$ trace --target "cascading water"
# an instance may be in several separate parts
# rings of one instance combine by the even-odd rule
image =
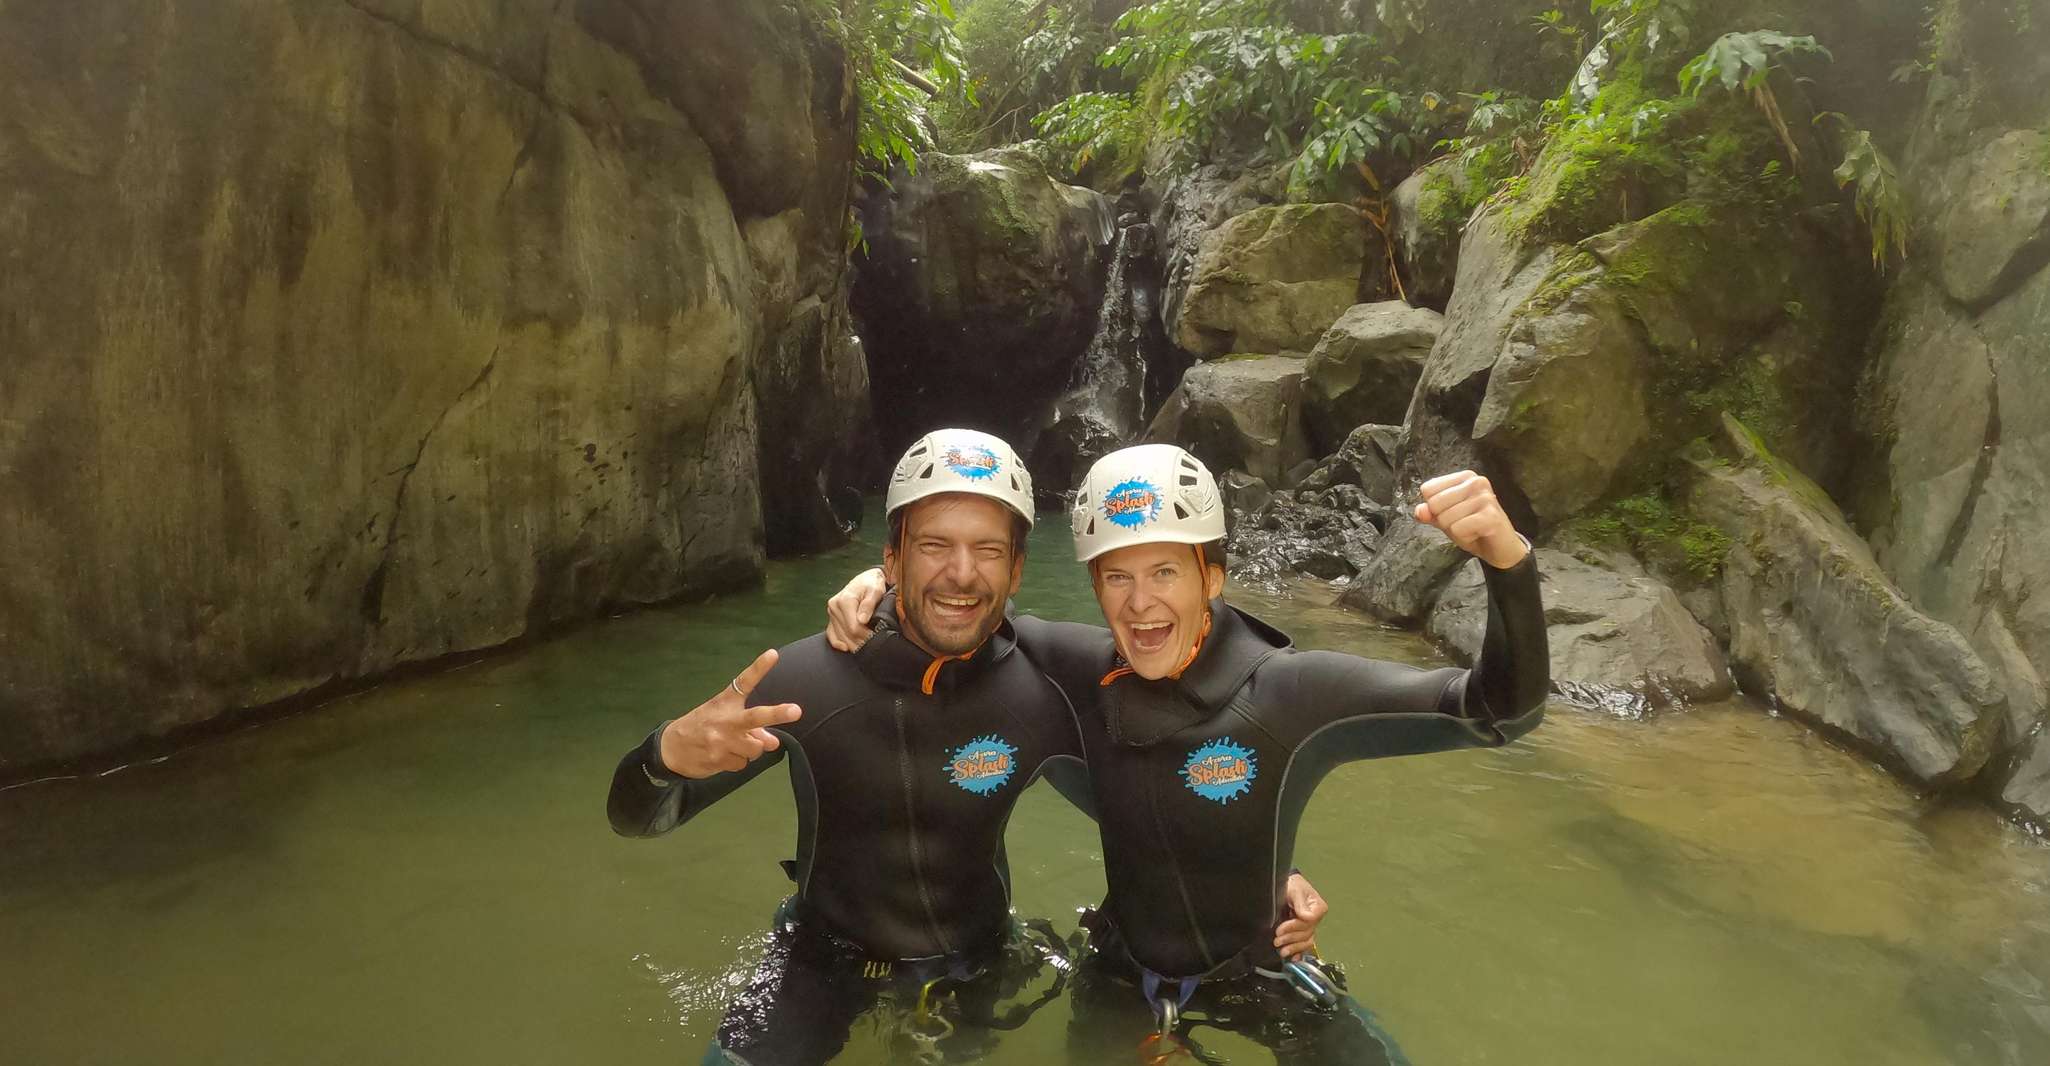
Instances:
[[[1042,493],[1050,498],[1066,491],[1093,459],[1139,438],[1148,418],[1178,382],[1187,361],[1168,341],[1159,314],[1159,267],[1154,227],[1135,211],[1118,216],[1116,235],[1095,330],[1065,394],[1058,400],[1033,452],[1033,462]]]

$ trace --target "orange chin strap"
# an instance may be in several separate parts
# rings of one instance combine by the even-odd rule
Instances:
[[[940,670],[946,662],[954,660],[967,661],[987,642],[986,638],[975,647],[958,656],[941,656],[934,658],[923,674],[920,687],[922,694],[932,695]],[[908,519],[900,528],[897,549],[897,556],[901,563],[906,557],[906,548],[908,544]]]
[[[923,694],[932,695],[937,678],[944,663],[953,660],[967,661],[984,645],[979,643],[976,647],[958,656],[942,656],[934,658],[923,674],[920,688]]]
[[[1167,676],[1171,679],[1179,679],[1197,658],[1211,629],[1212,616],[1206,602],[1203,620],[1198,636],[1187,655],[1178,667]],[[1105,674],[1099,681],[1099,687],[1107,687],[1120,677],[1137,673],[1128,665],[1118,667]],[[1202,544],[1192,545],[1197,558],[1199,576],[1208,573]],[[1093,559],[1090,564],[1093,578],[1097,567]]]

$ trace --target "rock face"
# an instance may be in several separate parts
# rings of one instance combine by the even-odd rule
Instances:
[[[1204,235],[1185,295],[1172,307],[1168,327],[1172,340],[1201,359],[1237,352],[1307,352],[1344,311],[1358,301],[1366,243],[1364,224],[1354,209],[1339,203],[1261,207],[1236,216]]]
[[[1020,149],[996,149],[972,155],[926,154],[915,174],[898,174],[889,194],[871,200],[862,211],[867,253],[859,257],[852,301],[868,351],[874,394],[889,400],[873,412],[882,453],[891,456],[919,435],[943,424],[982,428],[1026,448],[1068,385],[1096,326],[1107,249],[1114,232],[1108,203],[1090,190],[1054,182],[1035,155]]]
[[[2007,700],[2006,725],[1982,781],[1986,792],[2024,818],[2050,828],[2050,699],[2050,557],[2041,548],[2050,538],[2050,307],[2050,123],[2050,73],[2041,62],[2043,34],[2016,34],[1996,5],[1952,3],[1939,59],[1946,76],[1932,80],[1907,155],[1903,184],[1914,192],[1918,242],[1889,293],[1865,394],[1867,431],[1879,442],[1880,476],[1862,495],[1857,515],[1886,571],[1921,609],[1957,628],[1998,676]]]
[[[1313,448],[1324,454],[1336,449],[1358,425],[1399,423],[1409,403],[1424,362],[1444,324],[1441,314],[1391,301],[1356,305],[1346,311],[1317,342],[1305,366],[1304,395],[1305,420]]]
[[[1304,359],[1291,356],[1254,356],[1215,361],[1190,368],[1178,389],[1166,400],[1148,431],[1146,439],[1185,446],[1214,471],[1243,470],[1271,484],[1278,484],[1287,471],[1310,456],[1301,418],[1301,387]]]
[[[838,427],[789,417],[793,395],[862,396],[838,288],[853,111],[842,60],[790,3],[506,3],[475,19],[452,6],[362,3],[47,5],[0,10],[0,426],[0,776],[454,652],[489,647],[573,619],[734,585],[759,573],[766,510],[797,542],[829,530],[818,488]],[[762,455],[804,471],[764,506]]]
[[[1671,589],[1638,571],[1627,573],[1589,563],[1564,552],[1541,548],[1536,554],[1549,635],[1553,689],[1571,700],[1627,717],[1639,717],[1648,711],[1725,698],[1733,692],[1728,667],[1712,635],[1691,615]],[[1425,630],[1470,663],[1478,653],[1485,632],[1487,603],[1480,560],[1470,558],[1440,595],[1429,616]]]
[[[1468,193],[1466,171],[1458,156],[1449,156],[1422,167],[1398,185],[1390,200],[1396,253],[1408,287],[1408,298],[1421,306],[1442,310],[1447,306],[1456,280],[1460,243],[1469,214],[1458,209]]]
[[[1721,458],[1699,457],[1689,506],[1695,514],[1721,525],[1735,545],[1724,565],[1721,590],[1732,628],[1730,655],[1746,692],[1773,699],[1783,711],[1851,737],[1921,784],[1946,787],[1969,779],[1983,767],[2001,736],[2008,702],[1998,678],[1956,629],[1917,610],[1895,587],[1828,498],[1814,483],[1765,452],[1750,432],[1726,416]]]

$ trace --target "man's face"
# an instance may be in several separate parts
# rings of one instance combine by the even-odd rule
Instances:
[[[1221,594],[1224,580],[1221,568],[1213,566],[1198,569],[1196,551],[1192,545],[1159,543],[1129,546],[1108,552],[1096,560],[1093,589],[1120,652],[1136,673],[1150,681],[1167,677],[1185,662],[1201,634],[1207,601]]]
[[[971,494],[944,493],[910,504],[905,511],[903,541],[885,548],[885,572],[897,591],[898,611],[906,636],[933,655],[961,655],[979,646],[1001,623],[1005,601],[1017,591],[1024,558],[1014,549],[1012,512],[994,499]]]

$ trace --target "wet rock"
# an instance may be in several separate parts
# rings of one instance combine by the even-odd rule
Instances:
[[[1144,412],[1156,411],[1187,368],[1187,359],[1168,342],[1158,316],[1158,267],[1153,228],[1129,211],[1122,218],[1094,331],[1068,388],[1054,405],[1051,419],[1029,448],[1029,462],[1041,500],[1056,507],[1096,458],[1134,441],[1146,426]]]
[[[1728,667],[1711,634],[1689,614],[1672,589],[1640,572],[1628,575],[1551,549],[1539,549],[1537,559],[1548,629],[1554,690],[1571,700],[1627,717],[1699,701],[1723,699],[1733,692]],[[1478,651],[1485,631],[1487,601],[1480,560],[1471,559],[1447,585],[1430,612],[1425,630],[1470,663]]]
[[[1187,290],[1167,323],[1171,339],[1201,360],[1236,352],[1305,352],[1357,300],[1366,246],[1364,223],[1350,206],[1338,204],[1266,206],[1238,215],[1204,235]]]
[[[1260,512],[1273,497],[1273,492],[1264,480],[1242,471],[1229,471],[1219,479],[1221,491],[1229,510],[1244,513]]]
[[[1722,591],[1732,630],[1730,656],[1742,686],[1794,716],[1853,738],[1919,783],[1938,787],[1969,779],[1985,764],[2002,732],[2007,701],[1999,679],[1956,629],[1919,611],[1897,590],[1821,489],[1769,453],[1747,428],[1725,416],[1718,457],[1696,457],[1688,507],[1695,515],[1721,526],[1734,545],[1722,568]]]
[[[2015,770],[2009,775],[1999,793],[1999,799],[2017,816],[2034,824],[2039,830],[2050,829],[2050,728],[2039,726],[2023,743]]]
[[[916,173],[896,175],[890,193],[868,200],[862,212],[867,253],[858,256],[852,303],[869,354],[872,388],[890,402],[874,412],[879,449],[890,455],[936,425],[981,427],[1026,447],[1050,421],[1054,403],[1075,382],[1078,363],[1096,330],[1107,251],[1115,233],[1108,203],[1096,192],[1055,182],[1034,154],[1007,147],[971,155],[925,154]]]
[[[1333,580],[1352,577],[1372,559],[1378,540],[1378,515],[1373,509],[1354,506],[1361,501],[1356,488],[1348,486],[1319,493],[1276,491],[1257,506],[1233,507],[1229,549],[1234,580],[1274,587],[1298,575]]]
[[[1304,382],[1304,412],[1312,446],[1320,452],[1335,451],[1355,428],[1367,423],[1398,424],[1408,407],[1424,362],[1443,327],[1443,317],[1434,311],[1393,301],[1351,306],[1318,341],[1308,357]]]
[[[1397,255],[1408,287],[1408,298],[1420,306],[1443,310],[1448,304],[1456,279],[1460,242],[1470,213],[1459,209],[1467,200],[1469,183],[1463,161],[1456,155],[1439,159],[1417,170],[1397,187],[1390,201]]]
[[[1339,602],[1394,624],[1411,625],[1423,622],[1444,583],[1469,556],[1433,527],[1420,524],[1404,508],[1393,509],[1371,564],[1364,567],[1342,596]]]
[[[1243,470],[1274,484],[1283,483],[1284,474],[1306,457],[1308,449],[1300,418],[1300,393],[1303,359],[1289,356],[1251,356],[1221,360],[1192,367],[1159,412],[1147,433],[1148,440],[1180,444],[1195,454],[1214,471]]]

